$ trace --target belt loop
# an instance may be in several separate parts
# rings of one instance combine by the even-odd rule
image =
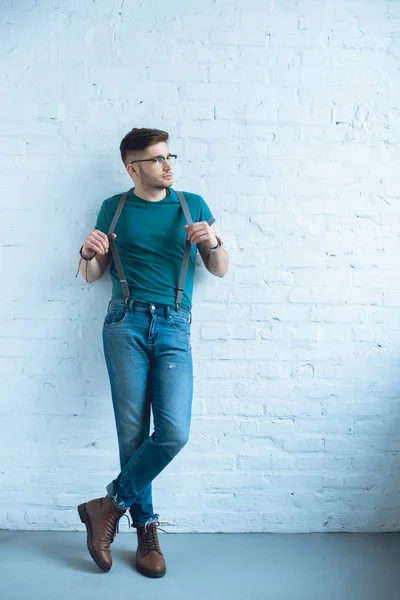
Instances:
[[[193,323],[192,322],[192,314],[190,311],[190,315],[189,324]]]
[[[111,303],[111,299],[108,304],[107,311],[108,312],[109,312]]]

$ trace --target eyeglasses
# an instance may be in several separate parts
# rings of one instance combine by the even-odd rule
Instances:
[[[161,169],[166,161],[172,166],[176,165],[177,155],[173,154],[170,154],[166,157],[160,155],[152,158],[133,161],[127,164],[132,164],[142,162],[153,162],[157,168]]]

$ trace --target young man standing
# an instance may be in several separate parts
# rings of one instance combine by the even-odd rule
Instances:
[[[134,185],[127,194],[119,194],[104,201],[99,212],[95,228],[86,239],[80,251],[81,259],[79,268],[86,281],[93,282],[100,278],[111,262],[112,293],[102,331],[105,359],[109,376],[118,441],[121,470],[117,478],[106,486],[107,495],[78,505],[79,515],[87,530],[87,545],[92,558],[103,571],[110,571],[112,564],[110,546],[116,535],[120,518],[129,509],[133,526],[137,528],[138,546],[136,556],[136,568],[147,577],[161,577],[167,571],[157,536],[158,514],[154,513],[152,501],[152,481],[171,461],[189,440],[193,384],[190,330],[192,317],[191,304],[197,247],[207,271],[221,278],[228,272],[229,257],[213,227],[214,217],[203,198],[194,194],[177,192],[172,188],[173,177],[172,166],[177,157],[169,153],[167,132],[155,129],[134,129],[126,134],[120,145],[121,157]],[[150,406],[153,412],[154,432],[150,436]]]

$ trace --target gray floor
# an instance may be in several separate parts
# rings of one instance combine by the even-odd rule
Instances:
[[[107,600],[121,598],[132,600],[147,600],[154,598],[161,600],[200,599],[215,600],[400,600],[400,534],[185,534],[158,534],[167,564],[167,575],[157,580],[144,577],[133,568],[136,545],[135,532],[119,533],[113,544],[113,569],[108,573],[103,573],[96,567],[86,549],[86,534],[79,532],[26,532],[1,530],[0,535],[0,600]]]

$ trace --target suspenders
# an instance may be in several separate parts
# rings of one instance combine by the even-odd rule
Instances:
[[[129,290],[118,252],[117,251],[114,239],[112,235],[113,232],[127,198],[128,192],[124,192],[121,197],[108,231],[109,244],[114,262],[116,267],[122,288],[123,294],[125,298],[125,302],[127,303],[129,299]]]
[[[121,197],[107,234],[112,255],[118,274],[126,304],[128,304],[130,298],[129,294],[129,290],[126,279],[114,239],[112,235],[127,198],[129,192],[124,192]],[[177,312],[182,300],[189,259],[191,244],[186,238],[186,241],[181,269],[178,286],[176,293],[175,309]],[[178,197],[188,225],[192,225],[193,223],[186,199],[182,192],[177,192]],[[212,215],[207,221],[210,226],[216,221]]]

